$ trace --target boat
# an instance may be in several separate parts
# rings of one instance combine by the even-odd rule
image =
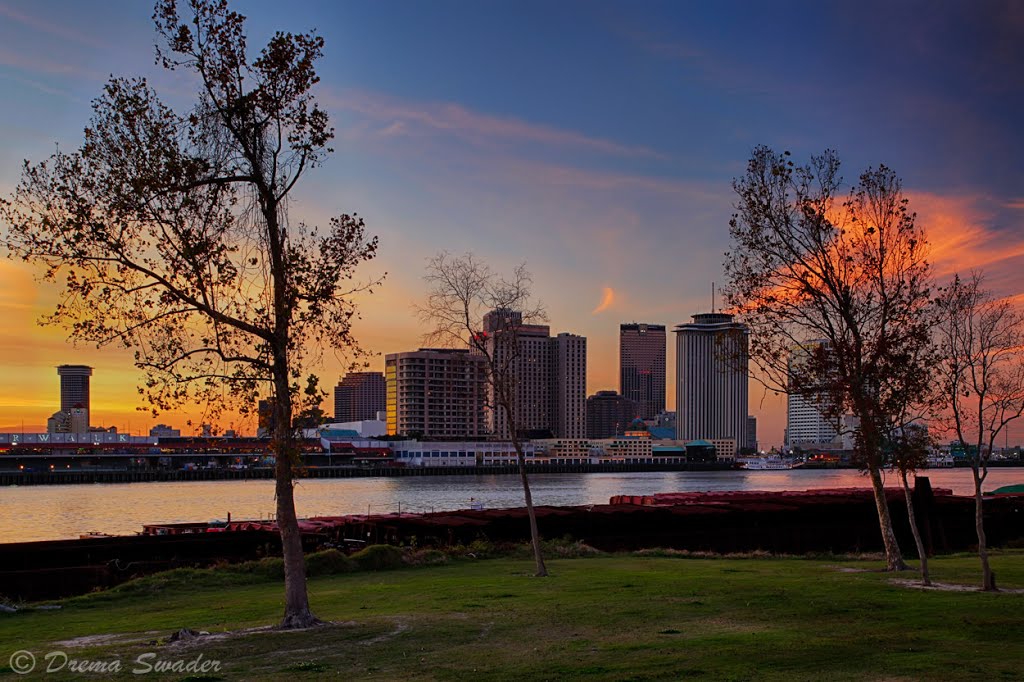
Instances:
[[[789,459],[784,459],[775,453],[763,456],[755,456],[740,458],[737,461],[741,468],[749,470],[787,470],[796,468],[802,465],[801,461]]]
[[[954,459],[950,454],[932,453],[927,456],[927,461],[926,463],[928,468],[950,468],[954,466]]]

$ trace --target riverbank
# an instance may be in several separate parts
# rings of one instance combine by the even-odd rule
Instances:
[[[185,590],[176,580],[145,579],[137,587],[66,600],[59,610],[0,614],[0,676],[14,651],[29,650],[41,665],[47,652],[62,651],[71,659],[122,663],[121,679],[134,679],[135,660],[217,661],[220,667],[199,680],[299,679],[322,675],[350,679],[388,679],[509,681],[522,679],[673,680],[686,677],[741,680],[1014,679],[1024,656],[1024,594],[913,590],[893,580],[914,578],[914,573],[895,575],[878,572],[880,560],[714,559],[608,555],[588,559],[549,559],[551,578],[533,579],[528,559],[454,560],[444,565],[311,578],[309,584],[312,609],[330,624],[305,633],[265,631],[280,618],[282,584],[276,580],[234,585],[193,580]],[[935,581],[970,586],[978,582],[977,558],[968,555],[936,558],[930,562]],[[1024,552],[997,552],[991,560],[1004,588],[1024,588]],[[170,635],[184,627],[211,633],[186,643],[169,643]]]
[[[606,552],[662,547],[719,554],[758,551],[774,554],[856,553],[882,550],[874,499],[870,488],[772,492],[751,491],[676,493],[644,496],[616,495],[606,504],[568,507],[536,506],[537,523],[544,538],[576,538]],[[138,576],[176,567],[200,566],[280,555],[279,531],[274,520],[236,519],[230,521],[146,525],[144,536],[98,537],[76,540],[0,544],[0,595],[25,600],[61,597],[109,587]],[[529,536],[525,508],[469,509],[422,514],[394,513],[316,517],[300,520],[299,529],[306,552],[326,547],[356,548],[366,543],[443,549],[469,546],[479,540],[506,543],[525,542]],[[937,554],[968,550],[975,541],[973,499],[930,487],[926,479],[919,479],[914,494],[915,515],[927,552]],[[1020,518],[1024,511],[1024,494],[986,498],[984,509],[987,536],[991,546],[1022,546],[1024,539]],[[886,489],[894,530],[902,547],[913,548],[902,490]]]

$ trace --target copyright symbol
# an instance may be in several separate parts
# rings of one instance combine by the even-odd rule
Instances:
[[[25,650],[19,650],[12,654],[10,658],[10,666],[13,671],[18,674],[28,674],[35,668],[36,662],[35,656],[29,651]]]

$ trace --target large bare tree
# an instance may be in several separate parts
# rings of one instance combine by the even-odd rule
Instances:
[[[1024,316],[1008,299],[999,297],[984,287],[984,276],[974,271],[966,281],[958,277],[941,291],[936,303],[940,316],[938,335],[942,360],[939,364],[941,389],[956,439],[968,455],[973,474],[975,505],[975,521],[982,572],[982,590],[996,591],[995,576],[990,566],[984,524],[982,486],[988,474],[988,462],[1000,434],[1024,413]]]
[[[528,515],[537,577],[547,576],[527,471],[518,411],[520,387],[516,379],[521,353],[520,332],[524,325],[536,324],[546,320],[544,308],[532,298],[532,279],[524,264],[516,267],[509,278],[501,276],[471,253],[458,256],[443,251],[429,260],[424,278],[428,288],[427,301],[417,308],[421,319],[430,329],[426,338],[434,343],[467,348],[486,357],[489,404],[496,437],[508,437],[514,447]]]
[[[906,568],[893,529],[883,484],[886,434],[892,433],[912,396],[922,395],[929,381],[928,361],[929,335],[928,311],[931,276],[925,257],[926,241],[903,195],[900,179],[884,165],[868,170],[844,193],[838,157],[831,151],[815,157],[805,167],[794,164],[788,152],[778,153],[762,145],[754,150],[745,175],[734,182],[738,209],[729,226],[733,245],[725,263],[728,301],[751,330],[750,355],[762,379],[776,390],[800,394],[822,406],[836,422],[845,413],[857,417],[856,455],[871,482],[889,570]],[[787,362],[795,351],[802,359],[797,363]]]
[[[249,57],[242,16],[229,10],[224,0],[188,0],[186,16],[180,16],[177,0],[158,0],[154,15],[158,36],[157,61],[168,70],[183,69],[194,74],[199,87],[194,104],[182,114],[170,108],[142,78],[111,78],[93,105],[93,115],[80,148],[25,167],[17,192],[0,206],[0,214],[10,226],[5,237],[9,254],[43,266],[43,278],[63,284],[63,297],[48,321],[65,325],[74,341],[131,348],[145,379],[140,391],[154,412],[186,404],[204,403],[213,411],[253,405],[261,395],[272,398],[277,518],[283,546],[286,596],[282,627],[305,627],[316,621],[308,605],[303,554],[292,489],[299,450],[292,419],[304,399],[299,382],[324,347],[354,350],[350,327],[355,267],[375,254],[377,239],[367,240],[361,218],[340,214],[323,230],[294,221],[288,213],[289,198],[300,179],[323,161],[334,132],[312,94],[324,40],[314,34],[276,33],[257,55]]]

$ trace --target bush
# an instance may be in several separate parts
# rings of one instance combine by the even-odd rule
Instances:
[[[404,563],[402,549],[389,545],[372,545],[354,554],[350,558],[360,570],[388,570],[402,567]]]
[[[427,566],[448,564],[449,559],[448,555],[441,551],[436,549],[424,549],[420,550],[405,551],[404,558],[405,563],[412,566]]]
[[[306,555],[307,576],[312,577],[345,573],[356,570],[356,564],[352,559],[342,552],[336,549],[330,549]]]
[[[284,579],[284,563],[282,558],[278,557],[267,557],[262,559],[254,561],[249,561],[230,565],[224,569],[226,572],[238,574],[259,576],[268,579]]]
[[[599,556],[605,553],[580,541],[569,538],[564,538],[560,540],[542,541],[542,552],[545,558],[579,558]],[[531,550],[532,557],[532,547],[527,545]]]
[[[510,554],[513,550],[512,545],[499,545],[488,540],[484,539],[476,539],[468,545],[464,546],[464,555],[476,559],[485,559],[494,558]]]

